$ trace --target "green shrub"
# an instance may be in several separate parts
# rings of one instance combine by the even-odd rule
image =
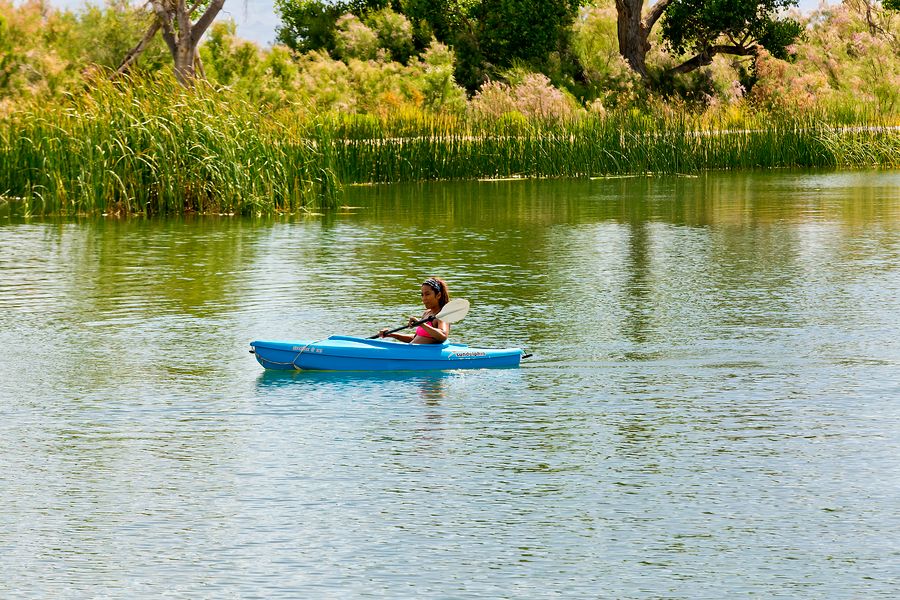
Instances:
[[[378,34],[360,20],[357,16],[348,13],[342,16],[337,20],[336,33],[336,55],[345,60],[357,59],[364,60],[375,59],[379,46]]]
[[[406,64],[415,51],[412,26],[409,20],[403,15],[395,12],[388,7],[369,15],[366,20],[378,37],[379,46],[387,52],[387,58],[401,63]]]

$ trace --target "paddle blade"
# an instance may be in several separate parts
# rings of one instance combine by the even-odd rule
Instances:
[[[454,299],[447,303],[436,316],[436,318],[445,323],[454,323],[463,319],[469,311],[470,304],[466,299]]]

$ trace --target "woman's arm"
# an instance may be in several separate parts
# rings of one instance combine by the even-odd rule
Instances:
[[[390,330],[387,328],[385,328],[380,331],[380,337],[382,338],[389,337],[397,340],[403,342],[408,343],[412,341],[415,336],[413,335],[397,333],[386,333]]]
[[[435,321],[423,323],[422,326],[430,335],[432,339],[439,343],[446,341],[449,335],[449,324],[438,320],[433,320]]]

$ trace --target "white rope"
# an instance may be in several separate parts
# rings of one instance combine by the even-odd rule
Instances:
[[[302,353],[306,351],[311,345],[316,344],[328,338],[323,338],[323,339],[315,341],[310,342],[305,345],[290,362],[282,362],[276,361],[266,358],[264,361],[271,364],[284,366],[287,365],[293,366],[297,370],[303,370],[296,363]]]
[[[291,364],[294,368],[298,370],[302,370],[296,363],[297,360],[306,349],[311,345],[324,340],[317,340],[319,341],[310,342],[305,345],[297,354],[291,362]]]

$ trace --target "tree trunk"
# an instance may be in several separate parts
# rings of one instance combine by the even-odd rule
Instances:
[[[646,54],[649,49],[649,43],[647,39],[647,33],[642,26],[641,13],[643,4],[643,0],[616,0],[616,5],[618,17],[617,22],[617,30],[619,46],[619,52],[635,72],[646,78]]]
[[[617,31],[620,53],[634,70],[643,78],[647,78],[646,63],[646,55],[650,49],[649,36],[652,29],[672,0],[657,0],[648,11],[646,16],[642,15],[644,0],[616,0],[617,18]]]
[[[177,80],[180,84],[186,87],[190,87],[193,83],[195,75],[193,53],[189,48],[186,53],[179,48],[178,52],[175,58],[174,72]]]
[[[174,70],[176,78],[183,86],[187,87],[192,85],[195,76],[194,63],[194,57],[196,49],[191,43],[191,36],[180,35],[176,42],[176,52],[174,56]]]
[[[196,75],[195,64],[200,65],[200,72],[203,72],[197,49],[201,38],[222,8],[225,0],[212,0],[203,14],[195,23],[191,23],[191,16],[197,9],[203,0],[196,0],[189,9],[184,0],[149,0],[156,19],[141,42],[126,56],[117,72],[124,72],[145,48],[157,30],[162,29],[162,36],[173,58],[175,78],[183,86],[188,87],[192,86]]]

